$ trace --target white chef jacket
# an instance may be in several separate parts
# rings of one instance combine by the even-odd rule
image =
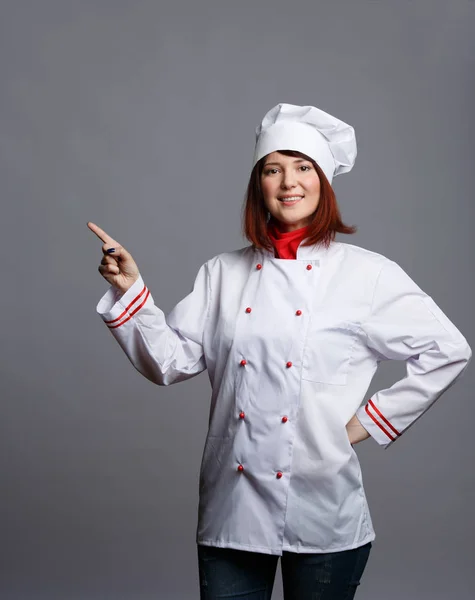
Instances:
[[[463,335],[424,291],[391,259],[351,244],[332,242],[328,249],[320,245],[305,247],[300,244],[295,260],[275,258],[273,252],[247,247],[217,255],[200,266],[192,291],[166,316],[156,304],[141,276],[121,298],[111,286],[95,308],[136,369],[157,385],[168,385],[188,379],[207,369],[212,388],[208,430],[200,469],[197,544],[279,555],[283,552],[319,553],[352,549],[375,539],[357,455],[349,441],[346,425],[354,413],[377,443],[386,449],[399,437],[461,376],[471,359],[471,350]],[[380,360],[406,360],[407,376],[362,403]]]

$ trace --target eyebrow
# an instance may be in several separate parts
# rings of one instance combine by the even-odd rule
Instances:
[[[309,159],[298,158],[293,161],[294,163],[305,162],[311,162],[307,160]],[[281,163],[277,162],[268,162],[266,163],[265,163],[264,167],[271,165],[281,165]]]

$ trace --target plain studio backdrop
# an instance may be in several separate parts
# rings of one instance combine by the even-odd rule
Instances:
[[[473,296],[474,149],[475,1],[409,0],[248,1],[2,0],[0,7],[0,115],[2,380],[0,430],[0,597],[4,600],[142,600],[199,598],[195,539],[200,461],[207,429],[210,389],[207,373],[167,388],[153,385],[135,370],[96,313],[96,305],[108,286],[97,270],[102,256],[101,243],[85,224],[93,220],[132,253],[155,300],[166,313],[189,292],[200,264],[217,254],[248,245],[240,230],[242,202],[251,168],[255,128],[269,108],[280,102],[315,105],[355,127],[359,152],[353,172],[335,178],[334,186],[345,223],[358,225],[358,234],[336,238],[381,253],[399,263],[436,302],[474,346]],[[470,366],[460,381],[387,451],[370,438],[356,446],[377,536],[357,597],[363,600],[441,600],[473,597],[475,370]],[[381,365],[367,396],[404,375],[403,363]],[[272,600],[283,598],[279,567]]]

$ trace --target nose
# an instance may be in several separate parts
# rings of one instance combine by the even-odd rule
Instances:
[[[294,171],[291,169],[283,171],[283,174],[281,182],[281,187],[284,189],[289,189],[287,188],[295,187],[296,183],[296,179]]]

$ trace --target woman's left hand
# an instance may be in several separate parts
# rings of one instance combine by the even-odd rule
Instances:
[[[370,435],[367,431],[361,424],[355,414],[347,424],[346,428],[350,442],[352,445],[368,438]]]

